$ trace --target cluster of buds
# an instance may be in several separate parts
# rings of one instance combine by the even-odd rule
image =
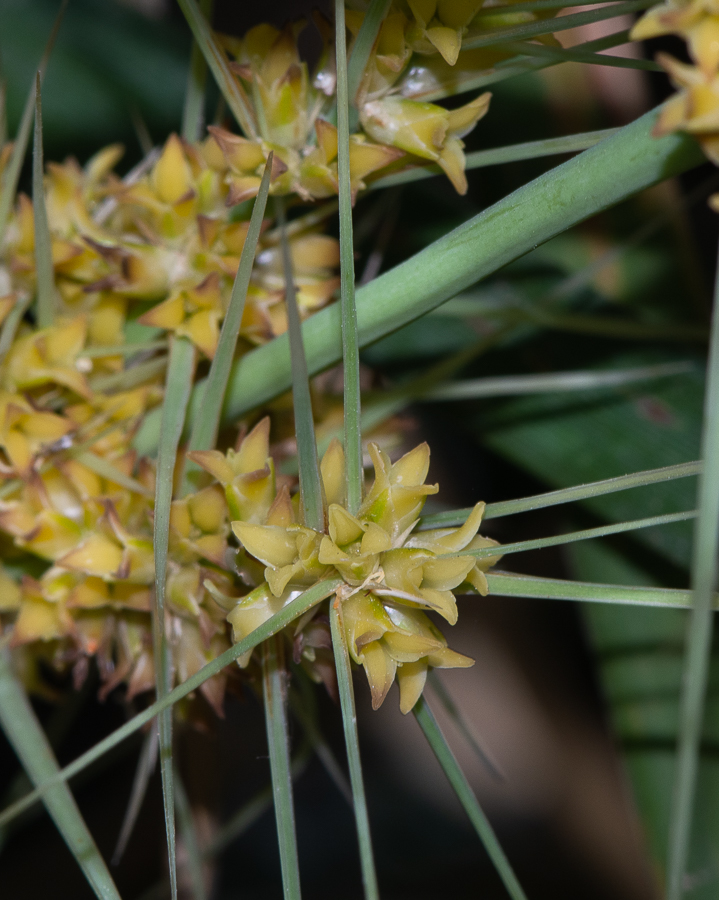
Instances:
[[[72,672],[78,684],[95,658],[104,694],[123,683],[129,698],[155,687],[151,618],[155,575],[153,549],[155,466],[133,446],[148,412],[163,402],[168,345],[177,337],[190,339],[197,364],[213,359],[249,226],[248,201],[256,195],[266,160],[273,154],[270,191],[306,202],[336,195],[338,138],[332,117],[336,86],[333,28],[317,17],[325,48],[312,76],[296,50],[300,26],[254,28],[241,40],[222,39],[251,116],[250,133],[240,137],[218,126],[193,145],[173,135],[124,181],[113,173],[123,148],[108,146],[82,167],[73,160],[48,166],[44,186],[53,268],[53,324],[40,328],[25,311],[38,291],[33,204],[20,194],[0,246],[0,536],[6,568],[0,568],[0,632],[8,632],[29,687],[39,688],[37,659]],[[264,419],[232,449],[193,453],[193,491],[172,502],[166,592],[166,631],[174,680],[181,683],[317,581],[340,577],[342,584],[335,597],[352,659],[366,671],[376,708],[397,677],[402,711],[413,708],[430,667],[469,666],[472,661],[450,649],[428,613],[456,622],[455,589],[488,590],[483,573],[498,557],[476,559],[466,551],[494,544],[478,535],[481,503],[458,530],[415,531],[425,498],[437,488],[425,485],[430,450],[424,444],[394,463],[376,444],[368,445],[376,476],[356,516],[345,508],[344,453],[336,440],[322,459],[326,526],[321,533],[303,525],[293,479],[277,476],[270,448],[270,420]],[[350,138],[351,185],[354,196],[381,172],[432,161],[442,167],[459,193],[466,191],[462,138],[488,110],[488,93],[453,111],[413,98],[403,87],[415,54],[447,67],[480,65],[461,45],[468,33],[515,23],[503,11],[495,24],[475,21],[480,5],[476,0],[395,1],[379,32],[356,97],[357,126]],[[300,314],[304,318],[331,301],[338,287],[339,244],[321,231],[321,214],[295,218],[285,233],[264,222],[239,333],[238,355],[287,331],[282,240],[288,240]],[[315,680],[335,688],[334,664],[326,602],[286,628],[293,657]],[[201,692],[220,713],[227,673],[205,681]],[[317,433],[336,427],[337,404],[325,394]],[[350,45],[362,25],[362,12],[347,12]],[[0,149],[0,176],[9,156],[8,144]],[[283,432],[281,402],[272,427]],[[250,654],[239,660],[242,670],[254,665]]]
[[[488,72],[498,61],[512,55],[512,50],[462,50],[463,42],[472,37],[555,14],[558,10],[512,11],[510,2],[493,14],[491,9],[481,10],[483,0],[394,0],[381,26],[355,96],[350,99],[358,113],[358,128],[350,137],[350,173],[353,195],[367,186],[367,180],[412,165],[433,162],[441,166],[459,193],[467,192],[462,139],[488,111],[491,94],[486,93],[453,112],[419,99],[429,86],[451,90],[457,76]],[[313,17],[325,45],[313,74],[299,56],[296,40],[305,23],[288,26],[281,31],[269,25],[258,25],[242,39],[219,36],[251,116],[241,137],[219,128],[211,129],[230,169],[228,179],[231,203],[256,196],[266,160],[273,152],[272,194],[294,193],[306,200],[329,197],[338,193],[337,162],[337,130],[332,122],[336,90],[334,30],[319,14]],[[346,10],[351,52],[366,15],[361,9]],[[545,43],[557,43],[551,34],[538,39]]]
[[[424,443],[392,464],[388,456],[374,444],[368,445],[376,477],[355,517],[345,507],[344,454],[340,443],[334,440],[322,459],[321,470],[325,499],[326,532],[317,532],[298,521],[296,506],[285,486],[279,490],[262,523],[245,516],[231,520],[231,527],[246,555],[264,565],[264,582],[233,605],[228,615],[235,641],[240,641],[304,590],[322,580],[339,577],[343,581],[333,601],[338,606],[350,655],[366,672],[375,709],[381,705],[396,677],[399,683],[401,712],[410,711],[422,692],[429,667],[452,668],[473,665],[472,660],[448,648],[446,640],[426,614],[432,611],[453,624],[458,620],[454,590],[461,587],[487,594],[485,572],[500,556],[477,559],[465,551],[493,546],[496,542],[477,535],[485,504],[477,504],[462,527],[414,533],[426,497],[439,489],[425,484],[429,463],[429,447]],[[316,680],[327,680],[327,668],[321,651],[330,647],[326,618],[316,609],[288,630],[296,663],[302,663]],[[219,476],[221,468],[229,479],[234,460],[208,454],[194,454],[192,458]],[[252,652],[239,659],[241,667],[249,664]]]
[[[655,127],[656,137],[680,130],[694,136],[707,156],[714,164],[719,165],[719,5],[709,0],[666,0],[645,13],[632,29],[631,37],[634,41],[671,34],[679,36],[686,40],[692,64],[683,63],[666,53],[658,53],[657,60],[667,72],[678,91],[664,106]],[[719,194],[710,198],[710,205],[719,212]]]

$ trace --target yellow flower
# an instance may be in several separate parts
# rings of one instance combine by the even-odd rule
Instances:
[[[654,37],[669,34],[679,34],[687,40],[692,59],[698,64],[704,75],[710,78],[715,74],[719,65],[719,4],[714,0],[665,0],[667,1],[648,10],[634,26],[630,34],[631,40],[644,40]]]
[[[344,508],[344,453],[336,440],[322,459],[321,472],[327,503],[327,535],[295,522],[294,509],[286,488],[279,492],[265,523],[232,522],[232,529],[247,553],[265,564],[265,582],[236,604],[228,616],[236,640],[241,640],[277,612],[299,592],[321,580],[339,575],[343,581],[335,601],[339,606],[352,659],[366,669],[375,708],[381,704],[399,669],[402,712],[408,712],[421,694],[428,666],[470,666],[471,661],[449,650],[445,640],[422,611],[436,611],[453,625],[458,617],[453,590],[466,583],[486,594],[484,572],[499,556],[479,562],[461,551],[496,543],[476,536],[485,505],[478,503],[462,528],[413,533],[427,494],[435,493],[438,487],[425,485],[429,463],[429,447],[424,443],[394,463],[374,444],[369,447],[375,470],[375,480],[355,517]],[[239,661],[241,665],[249,664],[250,652]],[[303,626],[297,625],[293,641]]]
[[[458,193],[463,194],[467,192],[462,136],[466,135],[487,112],[492,94],[484,93],[462,107],[450,111],[434,104],[391,96],[365,103],[360,112],[360,119],[367,134],[375,140],[398,147],[420,158],[436,162],[446,173]]]

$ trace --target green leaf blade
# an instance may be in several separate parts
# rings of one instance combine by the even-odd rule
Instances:
[[[330,624],[340,700],[343,725],[348,760],[360,854],[365,900],[378,900],[379,892],[373,854],[368,813],[361,764],[350,659],[342,625],[340,602],[339,598],[330,604]]]
[[[514,900],[526,900],[526,896],[516,876],[470,786],[431,711],[425,698],[421,696],[413,710],[415,717],[432,749],[493,863],[510,897]]]
[[[680,900],[684,890],[683,883],[690,843],[705,701],[708,683],[715,605],[715,591],[718,577],[717,554],[719,547],[719,272],[718,268],[715,285],[709,358],[707,364],[707,384],[705,392],[702,443],[703,470],[699,480],[698,493],[699,512],[696,524],[692,552],[691,575],[693,603],[686,646],[682,696],[680,703],[680,722],[667,869],[667,900]]]
[[[297,849],[289,750],[286,702],[286,672],[283,661],[283,648],[279,638],[273,637],[264,642],[262,647],[263,685],[266,724],[277,832],[279,845],[284,896],[285,900],[300,900],[301,896],[298,853]]]
[[[26,696],[12,671],[9,651],[3,647],[0,651],[0,723],[30,779],[35,786],[57,775],[59,768],[51,748]],[[44,792],[43,800],[54,822],[99,900],[120,900],[120,896],[111,876],[83,819],[67,784],[59,782]]]
[[[183,337],[176,337],[171,345],[162,415],[161,433],[157,462],[153,533],[155,569],[155,595],[153,613],[153,650],[157,696],[161,700],[169,694],[171,662],[166,636],[165,597],[171,508],[173,492],[173,481],[179,443],[183,428],[194,375],[195,349],[191,342]],[[172,750],[172,709],[168,706],[159,713],[158,720],[160,747],[160,759],[172,898],[177,899],[173,757]]]
[[[41,78],[39,70],[36,76],[33,163],[33,200],[36,285],[36,313],[37,323],[40,328],[47,328],[52,324],[56,309],[56,297],[52,256],[52,243],[45,199],[44,180],[41,86]]]

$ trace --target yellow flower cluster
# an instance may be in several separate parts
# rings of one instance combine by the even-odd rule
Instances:
[[[96,660],[104,694],[124,683],[129,698],[155,687],[151,618],[155,575],[153,549],[155,462],[139,455],[132,444],[148,412],[163,401],[168,346],[176,335],[190,339],[199,365],[213,358],[249,226],[248,201],[256,195],[267,158],[273,153],[271,192],[310,202],[337,194],[337,130],[330,120],[336,85],[332,27],[317,18],[325,49],[312,77],[297,50],[298,27],[257,26],[241,40],[223,39],[256,133],[239,136],[213,126],[204,140],[191,145],[174,135],[122,181],[113,172],[123,148],[109,146],[82,167],[73,160],[47,166],[45,187],[53,270],[52,325],[38,328],[30,305],[37,291],[34,205],[20,194],[0,247],[0,544],[5,568],[0,568],[0,632],[7,631],[29,686],[38,688],[37,659],[84,678],[91,658]],[[469,666],[472,661],[451,650],[426,613],[437,613],[453,625],[458,615],[453,591],[462,586],[486,593],[485,571],[498,557],[477,560],[465,551],[495,543],[477,535],[484,505],[478,504],[462,528],[415,532],[424,500],[438,488],[425,485],[430,451],[424,444],[394,463],[375,443],[368,446],[376,477],[356,516],[345,509],[344,455],[335,440],[322,460],[326,523],[321,534],[303,525],[290,479],[277,477],[270,451],[270,420],[266,417],[233,449],[189,454],[204,471],[193,475],[194,492],[172,501],[167,577],[166,632],[175,682],[185,680],[305,589],[328,576],[343,580],[336,597],[351,657],[366,670],[376,708],[397,676],[402,711],[411,709],[422,690],[428,667]],[[395,0],[372,51],[357,97],[358,123],[350,142],[351,183],[355,195],[379,172],[425,161],[439,164],[460,193],[466,190],[462,138],[488,110],[489,93],[453,110],[416,100],[399,88],[416,54],[447,66],[478,66],[487,61],[460,48],[467,34],[520,21],[526,13],[478,19],[478,0]],[[268,220],[262,229],[240,331],[239,353],[287,331],[281,234]],[[339,243],[320,231],[321,215],[294,218],[287,232],[301,317],[327,305],[338,288]],[[335,677],[326,605],[315,608],[285,631],[296,662],[332,690]],[[203,683],[203,696],[221,713],[227,673]],[[363,13],[350,10],[347,17],[350,45],[362,24]],[[324,427],[331,430],[338,410],[322,396]],[[8,144],[0,149],[0,175],[10,158]],[[184,458],[181,450],[175,479],[180,483]]]
[[[316,532],[297,521],[295,509],[286,487],[278,493],[261,524],[248,518],[232,520],[231,526],[245,552],[265,565],[264,582],[234,605],[228,616],[236,641],[241,640],[301,592],[320,580],[339,576],[344,583],[336,594],[351,659],[364,667],[371,690],[374,709],[380,707],[396,676],[399,682],[401,712],[409,712],[421,694],[429,667],[466,667],[473,661],[449,649],[444,638],[425,613],[436,612],[453,625],[458,618],[454,590],[463,585],[487,594],[485,572],[500,556],[478,560],[462,551],[495,545],[494,541],[477,535],[485,504],[478,504],[462,527],[414,533],[426,496],[437,492],[437,486],[425,485],[429,462],[429,447],[424,443],[392,465],[388,456],[374,444],[368,445],[376,477],[355,517],[344,507],[344,453],[336,440],[322,459],[321,472],[326,501],[327,533]],[[296,661],[305,663],[318,680],[326,675],[324,668],[313,672],[318,647],[317,630],[308,631],[313,640],[304,637],[314,614],[292,629]],[[222,463],[218,457],[194,454],[194,458],[219,476]],[[320,634],[319,648],[327,646],[326,627]],[[238,661],[247,666],[252,653]],[[231,460],[224,477],[230,478]]]
[[[686,39],[693,64],[685,64],[665,53],[658,54],[657,59],[669,74],[678,91],[663,107],[655,129],[657,136],[681,130],[693,135],[711,161],[719,166],[719,4],[713,0],[665,0],[665,2],[650,9],[635,25],[631,33],[632,40],[642,40],[662,35],[675,34]],[[719,195],[715,195],[710,202],[719,212]]]

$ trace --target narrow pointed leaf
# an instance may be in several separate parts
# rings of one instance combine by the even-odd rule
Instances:
[[[584,485],[544,493],[525,498],[488,504],[483,517],[485,520],[582,500],[630,489],[700,474],[702,464],[697,461],[659,468],[603,480]],[[444,512],[422,517],[417,529],[440,528],[463,524],[473,509],[469,507],[461,510]]]
[[[310,715],[304,707],[299,697],[290,692],[290,706],[292,714],[296,717],[300,724],[310,746],[319,759],[328,775],[347,802],[352,805],[352,795],[351,788],[330,746],[322,734],[314,716]]]
[[[683,685],[679,714],[679,735],[670,831],[667,870],[667,900],[680,900],[684,890],[684,879],[690,842],[704,710],[709,674],[717,579],[717,552],[719,548],[719,268],[715,284],[710,347],[705,395],[702,446],[703,470],[699,478],[698,493],[699,512],[694,534],[691,569],[692,605],[684,664]]]
[[[139,757],[127,807],[112,859],[113,866],[118,865],[123,856],[137,820],[143,802],[146,794],[149,782],[157,762],[158,748],[159,744],[157,726],[153,723],[144,738]]]
[[[38,71],[36,79],[35,114],[33,159],[33,198],[36,288],[36,313],[37,323],[40,328],[46,328],[52,324],[56,310],[56,296],[50,231],[45,200],[44,181],[41,90],[41,77]]]
[[[588,390],[605,387],[613,387],[686,373],[695,369],[692,362],[678,362],[623,370],[603,370],[564,372],[521,376],[500,376],[492,378],[481,378],[455,382],[434,388],[419,398],[424,402],[460,400],[550,392]]]
[[[687,590],[649,587],[640,587],[632,585],[610,585],[494,572],[487,575],[490,593],[499,596],[515,596],[528,598],[570,600],[585,602],[604,603],[663,608],[689,608],[691,604],[691,592]],[[719,609],[719,599],[715,596],[713,602],[715,609]]]
[[[335,592],[343,581],[336,578],[319,582],[293,599],[281,610],[249,635],[206,665],[164,697],[156,701],[87,751],[58,773],[47,777],[30,793],[0,813],[0,828],[28,808],[55,785],[63,783],[85,768],[149,722],[156,716],[196,690],[207,680],[216,675],[225,667],[269,637],[280,631],[294,620]]]
[[[288,323],[288,333],[291,361],[292,390],[300,483],[300,490],[304,521],[307,526],[319,532],[324,531],[324,515],[321,483],[317,450],[306,353],[303,341],[303,334],[297,301],[292,261],[289,244],[285,231],[285,208],[283,198],[275,198],[275,205],[278,222],[282,233],[281,241],[285,287],[285,299]]]
[[[190,59],[182,122],[182,136],[189,144],[201,140],[203,133],[207,68],[207,64],[197,40],[193,40]],[[210,22],[212,15],[213,0],[200,0],[199,9],[205,21]]]
[[[465,166],[467,170],[512,162],[580,151],[584,150],[617,133],[619,129],[613,128],[523,143],[467,153]],[[370,190],[391,187],[445,174],[439,166],[419,166],[409,170],[377,179],[370,186]]]
[[[191,806],[178,772],[176,770],[174,776],[176,806],[178,822],[185,848],[192,889],[193,900],[207,900],[207,894],[203,870],[202,855],[193,818]]]
[[[288,727],[286,709],[286,673],[283,661],[283,646],[278,637],[272,637],[263,643],[263,691],[274,804],[280,854],[284,900],[298,900],[301,896],[298,853],[297,849],[288,738]]]
[[[649,71],[662,71],[661,66],[650,60],[638,58],[608,55],[574,48],[551,47],[534,43],[508,41],[503,47],[513,50],[518,54],[548,59],[557,63],[568,62],[578,62],[584,64]]]
[[[372,49],[391,4],[391,0],[370,0],[359,31],[353,45],[352,53],[347,66],[347,94],[350,102],[354,103]],[[343,11],[342,18],[342,31],[337,26],[337,34],[341,36],[341,40],[337,40],[336,45],[338,49],[338,107],[341,102],[339,90],[339,60],[340,44],[344,45],[344,38],[345,32]],[[337,23],[337,11],[337,7],[335,13]]]
[[[627,532],[649,527],[653,527],[696,518],[697,511],[683,512],[652,517],[626,522],[598,527],[555,536],[507,544],[496,547],[462,551],[462,554],[471,555],[479,559],[490,558],[500,552],[503,556],[515,553],[555,546]],[[455,556],[459,554],[447,554],[447,556]]]
[[[8,314],[4,322],[0,331],[0,364],[13,344],[20,323],[31,302],[31,296],[17,302]]]
[[[338,598],[330,604],[330,619],[332,640],[349,768],[359,846],[365,900],[378,900],[379,892],[373,854],[368,813],[361,764],[350,659],[342,626],[340,600]]]
[[[591,24],[638,11],[653,5],[653,0],[630,0],[625,2],[608,5],[600,8],[527,23],[503,30],[497,29],[481,35],[470,37],[463,41],[463,50],[476,49],[515,40],[523,40]]]
[[[12,671],[9,651],[4,646],[0,651],[0,724],[32,783],[36,786],[57,775],[59,768],[51,748],[27,697]],[[109,872],[81,815],[68,786],[61,782],[45,791],[43,799],[49,813],[97,897],[101,900],[120,900],[120,896]]]
[[[261,185],[253,209],[227,311],[223,323],[216,352],[208,375],[202,404],[194,421],[189,446],[190,450],[207,450],[215,447],[225,393],[237,342],[256,251],[265,212],[272,167],[272,154],[270,154],[263,175]]]
[[[467,743],[495,781],[501,782],[507,780],[489,753],[478,741],[466,719],[452,697],[436,670],[430,669],[428,673],[428,682],[433,692],[447,715],[462,735]]]
[[[75,455],[75,459],[80,463],[103,478],[120,485],[129,491],[146,496],[150,495],[148,488],[140,482],[126,475],[114,466],[107,458],[98,456],[91,452],[86,451]]]
[[[3,174],[0,184],[0,247],[4,240],[5,231],[15,198],[18,183],[29,140],[35,113],[37,86],[34,78],[25,104],[11,155]],[[41,80],[43,79],[56,38],[69,0],[63,0],[41,58],[38,68]]]
[[[345,36],[345,15],[344,0],[335,1],[337,76],[337,110],[340,250],[344,421],[344,447],[346,467],[347,508],[352,515],[356,514],[362,502],[363,474],[361,428],[361,402],[359,344],[355,300],[355,282],[349,132],[349,97],[353,96],[350,85],[349,94]],[[372,0],[362,27],[373,17],[372,28],[377,32],[389,5],[388,0]],[[360,31],[359,38],[375,41],[372,32],[367,36]]]
[[[526,896],[501,847],[492,828],[434,717],[425,698],[421,696],[414,708],[414,715],[432,749],[493,863],[510,897],[514,900],[526,900]]]
[[[171,504],[173,492],[173,479],[178,449],[194,375],[195,349],[188,339],[180,337],[174,339],[171,346],[164,401],[162,409],[162,422],[157,464],[153,535],[155,570],[155,587],[153,617],[153,652],[158,700],[165,698],[170,688],[171,659],[167,643],[165,617],[165,597]],[[177,897],[175,831],[172,743],[172,710],[168,706],[158,717],[162,785],[172,898]]]
[[[194,38],[201,50],[227,104],[246,137],[257,138],[257,131],[252,110],[241,86],[230,70],[225,54],[212,31],[196,0],[177,0],[179,5],[192,31]]]

